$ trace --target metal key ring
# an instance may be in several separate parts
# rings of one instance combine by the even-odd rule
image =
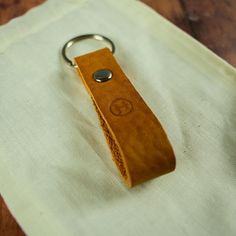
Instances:
[[[114,55],[115,50],[115,46],[113,42],[108,38],[102,35],[96,34],[87,34],[85,35],[81,35],[73,38],[66,42],[62,49],[61,53],[64,60],[68,65],[73,67],[76,68],[77,66],[73,61],[68,58],[67,53],[67,49],[68,49],[74,44],[82,40],[89,39],[94,39],[99,41],[103,41],[107,42],[110,46],[111,47],[111,51]]]

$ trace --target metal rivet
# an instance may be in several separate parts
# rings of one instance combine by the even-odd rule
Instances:
[[[112,71],[107,69],[100,69],[102,70],[97,70],[93,75],[93,79],[97,82],[105,82],[111,79],[112,77]]]

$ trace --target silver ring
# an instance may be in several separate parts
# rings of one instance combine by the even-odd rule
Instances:
[[[108,38],[102,35],[96,34],[88,34],[84,35],[81,35],[73,38],[66,42],[62,49],[61,53],[64,60],[68,65],[76,68],[77,66],[73,61],[68,58],[67,53],[67,49],[68,49],[74,44],[82,40],[89,39],[94,39],[99,41],[103,41],[107,42],[110,46],[111,47],[111,51],[114,55],[115,50],[115,46],[113,42]]]

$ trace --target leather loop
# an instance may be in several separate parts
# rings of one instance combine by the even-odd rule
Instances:
[[[167,173],[175,169],[175,158],[174,153],[166,134],[158,120],[131,83],[125,75],[116,61],[109,49],[105,48],[100,50],[84,55],[75,58],[79,74],[92,99],[99,117],[103,130],[112,153],[113,158],[126,184],[130,187]],[[93,78],[93,74],[97,71],[103,69],[109,69],[113,75],[111,79],[103,83],[96,82]]]

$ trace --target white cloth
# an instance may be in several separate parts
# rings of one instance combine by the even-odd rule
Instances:
[[[105,0],[74,0],[62,1],[50,0],[25,15],[0,28],[0,190],[12,213],[28,235],[102,235],[122,236],[165,235],[235,235],[236,227],[236,74],[235,69],[190,37],[140,2],[128,0],[115,1]],[[59,59],[60,48],[71,37],[86,33],[97,33],[104,34],[115,42],[117,49],[115,55],[122,68],[161,122],[169,137],[177,157],[177,168],[175,172],[153,180],[131,189],[125,187],[113,162],[94,109],[85,89],[73,71],[63,66]],[[84,42],[75,48],[77,54],[89,47],[90,43]]]

